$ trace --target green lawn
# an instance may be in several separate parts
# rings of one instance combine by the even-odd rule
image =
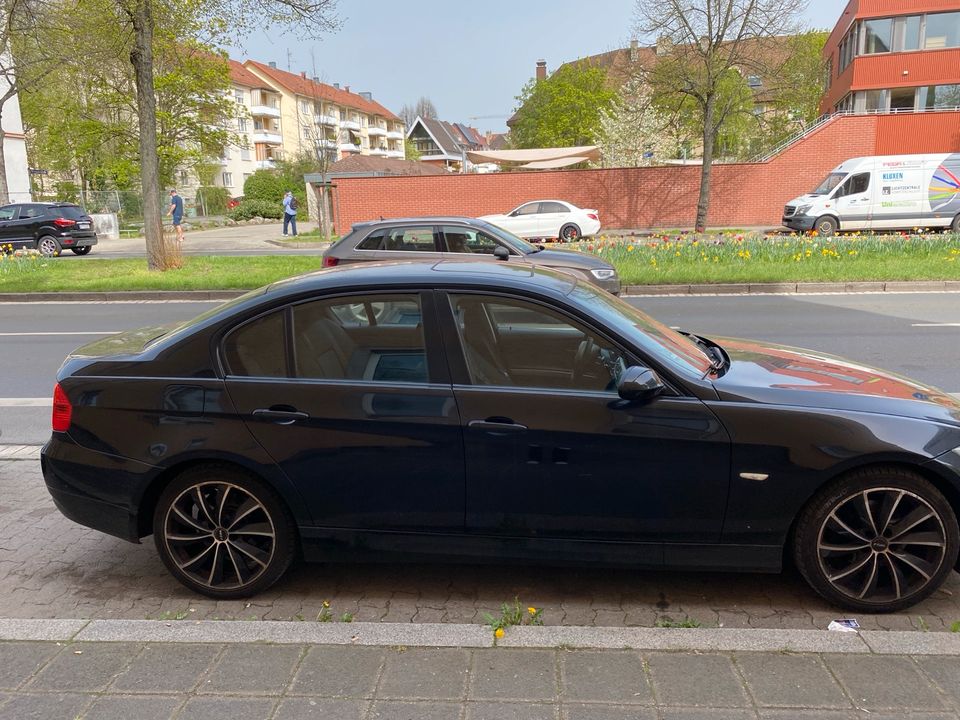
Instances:
[[[658,236],[651,238],[598,238],[562,247],[593,253],[615,264],[624,284],[660,284],[936,280],[960,280],[960,235],[848,236],[835,238],[791,237],[765,238],[735,234],[700,236]],[[183,268],[162,273],[148,271],[144,259],[117,260],[82,258],[16,258],[0,255],[0,292],[113,291],[140,290],[240,290],[256,288],[279,279],[320,269],[320,256],[186,257]]]

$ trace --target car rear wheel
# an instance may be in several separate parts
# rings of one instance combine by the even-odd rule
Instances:
[[[582,234],[580,228],[576,225],[571,223],[566,225],[561,228],[559,235],[560,240],[564,242],[573,242],[579,240]]]
[[[960,233],[960,213],[954,219],[950,227],[951,231],[954,233]]]
[[[77,247],[71,248],[72,252],[80,256],[86,255],[90,253],[92,246],[81,246]]]
[[[155,543],[162,560],[172,575],[190,589],[213,598],[230,599],[248,597],[269,588],[285,573],[294,558],[296,544],[294,520],[278,495],[260,481],[231,468],[213,465],[189,469],[172,481],[162,493],[155,508],[153,526]]]
[[[797,523],[794,540],[795,561],[802,575],[816,592],[834,604],[855,611],[882,613],[899,611],[920,601],[937,589],[956,563],[960,538],[955,514],[944,496],[927,480],[903,468],[873,468],[852,473],[820,491],[805,508]]]
[[[837,232],[838,226],[837,222],[833,217],[827,216],[822,216],[815,221],[814,228],[818,235],[828,237],[832,236]]]
[[[52,257],[60,254],[62,249],[58,240],[52,236],[46,235],[38,239],[36,248],[43,256]]]

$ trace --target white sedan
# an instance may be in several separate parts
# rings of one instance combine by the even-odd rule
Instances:
[[[523,204],[507,214],[481,216],[481,219],[487,221],[524,238],[557,238],[562,241],[570,242],[599,233],[601,226],[598,211],[593,209],[582,209],[564,201],[548,200],[546,201],[533,201]]]

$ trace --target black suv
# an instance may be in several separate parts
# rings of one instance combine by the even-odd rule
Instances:
[[[14,250],[22,248],[35,248],[46,256],[58,255],[66,248],[78,255],[86,255],[97,242],[97,235],[93,228],[93,220],[81,207],[70,203],[17,203],[0,207],[0,246],[11,246]]]

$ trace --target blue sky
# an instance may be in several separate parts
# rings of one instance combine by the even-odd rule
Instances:
[[[434,102],[442,119],[469,123],[481,130],[503,131],[523,85],[533,76],[536,59],[546,59],[550,71],[568,60],[626,46],[630,39],[634,3],[629,0],[484,0],[474,3],[445,0],[413,0],[409,2],[340,0],[341,30],[319,42],[302,40],[293,29],[253,35],[231,55],[276,62],[278,67],[321,77],[322,82],[348,84],[353,92],[371,91],[375,99],[393,112],[425,95]],[[832,28],[846,2],[842,0],[811,0],[805,19],[809,27]]]

